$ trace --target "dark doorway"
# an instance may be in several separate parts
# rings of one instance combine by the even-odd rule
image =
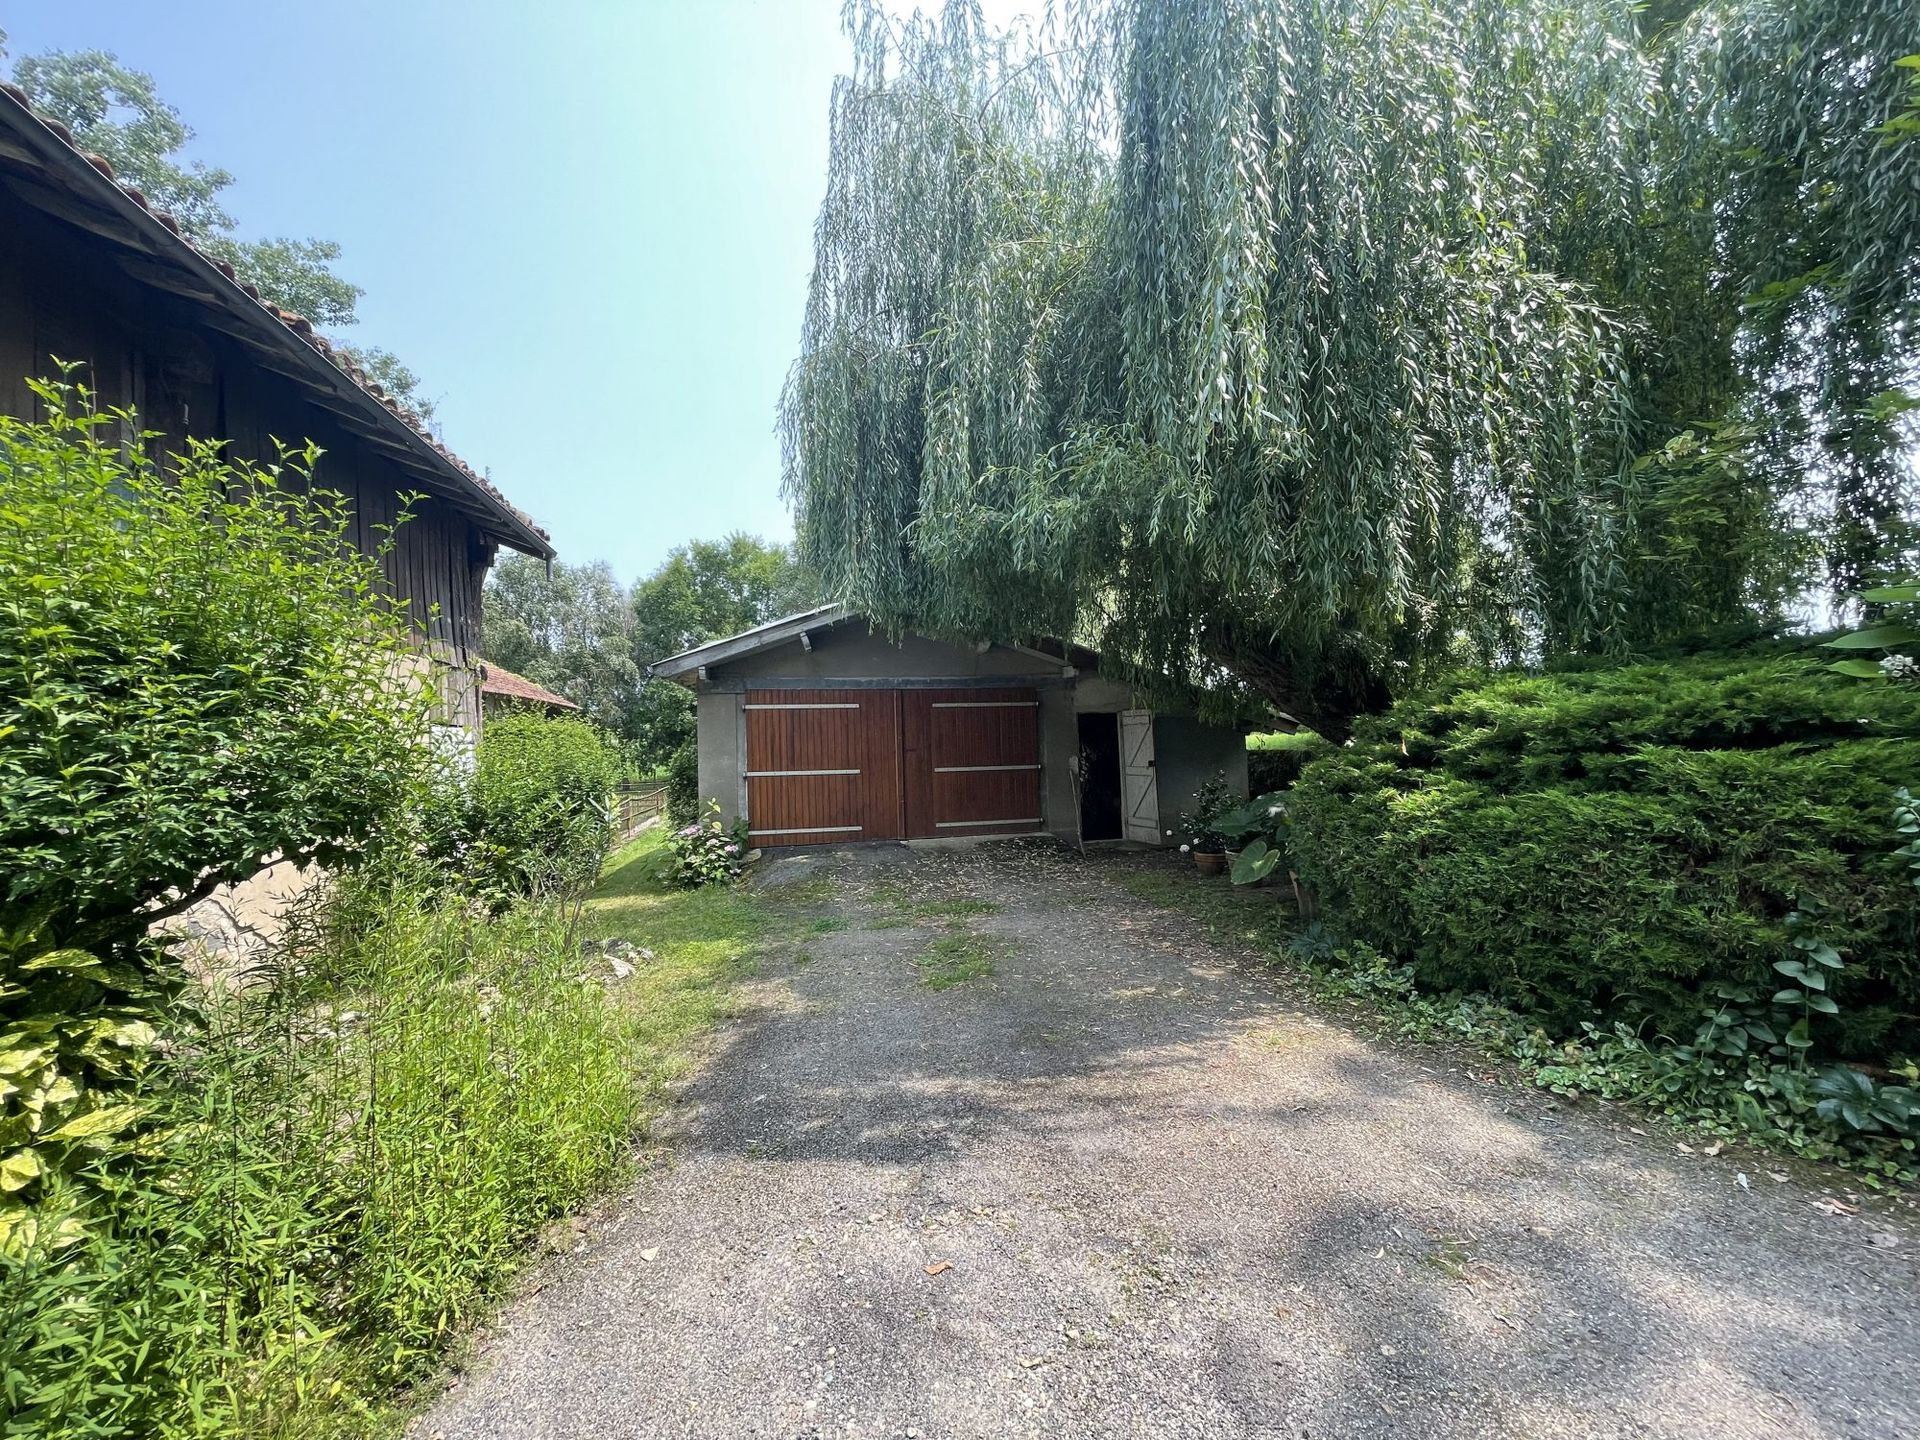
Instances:
[[[1088,841],[1121,839],[1123,834],[1121,792],[1121,770],[1118,716],[1111,713],[1083,713],[1078,716],[1079,753],[1082,769],[1080,816],[1082,838]]]

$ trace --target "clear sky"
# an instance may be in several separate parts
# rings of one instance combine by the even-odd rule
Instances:
[[[245,235],[324,236],[345,246],[338,270],[366,290],[346,339],[390,348],[422,376],[448,443],[551,531],[564,560],[607,559],[627,582],[654,566],[674,544],[738,529],[787,539],[791,525],[780,495],[775,403],[799,339],[815,212],[824,189],[829,89],[850,58],[834,0],[174,0],[0,0],[10,57],[52,49],[103,48],[151,74],[197,133],[189,153],[236,174],[224,201]]]

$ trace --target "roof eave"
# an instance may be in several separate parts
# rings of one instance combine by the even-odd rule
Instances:
[[[674,680],[691,688],[698,683],[698,672],[704,668],[785,644],[814,629],[837,624],[850,617],[844,605],[832,604],[779,620],[666,657],[649,665],[647,671],[650,678]]]
[[[256,341],[271,349],[336,400],[354,407],[380,434],[397,437],[414,465],[442,482],[494,523],[472,516],[484,532],[522,553],[549,561],[555,557],[555,547],[533,525],[441,452],[431,439],[357,383],[320,350],[244,290],[241,285],[149,209],[134,200],[114,179],[97,169],[29,107],[11,94],[0,90],[0,116],[12,122],[8,127],[44,167],[87,172],[90,194],[143,238],[155,256],[192,274],[224,314]]]

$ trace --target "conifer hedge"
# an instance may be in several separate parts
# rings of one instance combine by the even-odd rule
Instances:
[[[1891,818],[1894,790],[1920,780],[1920,689],[1844,681],[1804,651],[1741,658],[1694,658],[1587,672],[1453,676],[1362,726],[1352,745],[1309,764],[1291,795],[1293,862],[1351,933],[1410,963],[1427,985],[1492,990],[1570,1026],[1599,1009],[1679,1036],[1692,1030],[1703,986],[1718,980],[1773,988],[1773,962],[1792,955],[1788,918],[1794,911],[1848,960],[1834,992],[1842,1010],[1831,1043],[1848,1056],[1911,1053],[1920,1039],[1915,890]]]

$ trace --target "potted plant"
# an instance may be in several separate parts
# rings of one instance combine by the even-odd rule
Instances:
[[[1218,824],[1220,817],[1234,807],[1236,798],[1222,773],[1203,783],[1195,792],[1191,808],[1183,816],[1182,824],[1185,837],[1181,850],[1192,855],[1197,868],[1202,875],[1218,875],[1227,868],[1226,837]]]

